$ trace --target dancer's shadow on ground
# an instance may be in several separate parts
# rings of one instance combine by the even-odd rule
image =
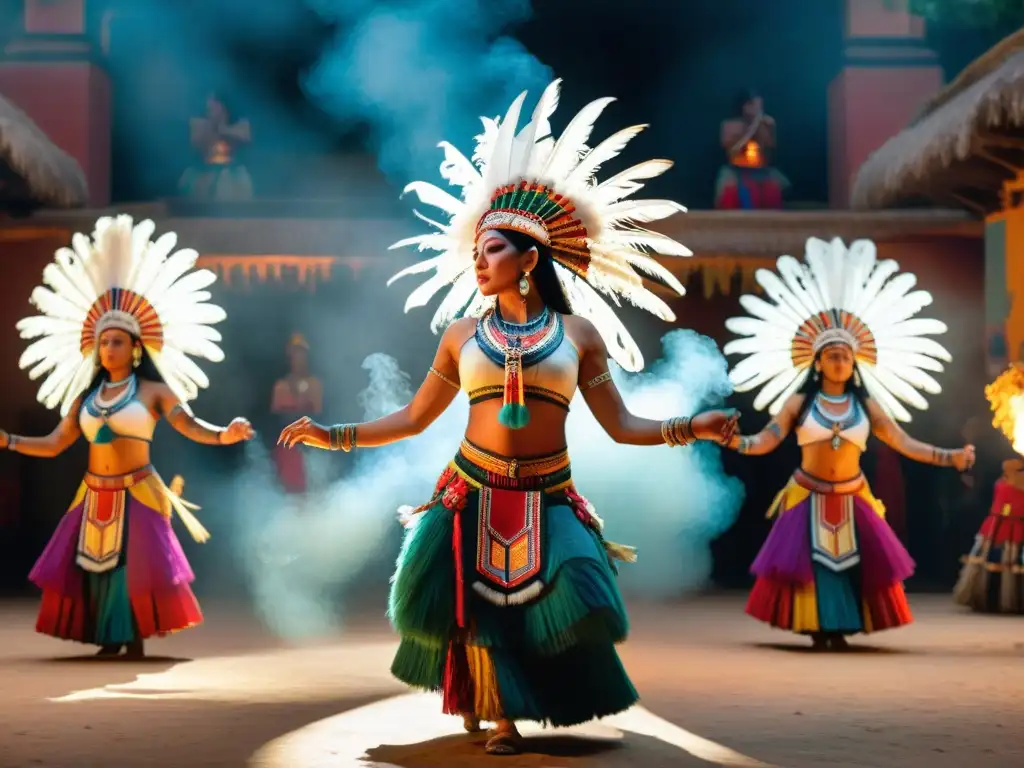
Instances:
[[[762,643],[749,644],[754,648],[803,654],[827,656],[848,655],[901,655],[914,653],[908,649],[855,644],[851,644],[842,650],[818,649],[809,644],[787,643]]]
[[[164,656],[147,656],[140,658],[133,658],[122,655],[116,656],[99,656],[95,654],[32,659],[33,663],[48,664],[81,664],[85,663],[105,665],[127,665],[158,666],[163,665],[168,668],[174,665],[193,661],[191,658]]]
[[[638,764],[648,768],[703,768],[713,764],[692,756],[676,746],[648,736],[625,732],[621,740],[557,734],[524,736],[522,754],[497,758],[504,768],[555,768],[587,765],[605,768],[627,768]],[[402,745],[383,745],[367,750],[363,760],[364,767],[383,766],[390,768],[460,768],[479,765],[492,758],[484,752],[487,733],[451,735],[416,744]]]

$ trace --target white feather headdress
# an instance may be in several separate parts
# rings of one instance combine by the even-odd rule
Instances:
[[[100,366],[94,349],[102,331],[118,327],[139,338],[165,382],[184,404],[209,384],[207,377],[189,355],[219,363],[225,357],[218,345],[222,337],[211,325],[227,317],[223,309],[207,302],[211,295],[206,289],[216,280],[216,274],[204,269],[192,271],[199,254],[190,248],[173,252],[178,236],[168,232],[153,242],[154,222],[147,220],[134,225],[130,215],[99,218],[91,239],[80,232],[72,237],[72,247],[59,249],[43,273],[43,284],[32,291],[31,302],[42,314],[21,320],[17,325],[22,338],[34,340],[21,356],[20,365],[34,380],[46,375],[37,395],[39,401],[49,408],[59,407],[65,416],[76,398],[86,389]]]
[[[754,276],[774,304],[752,295],[741,296],[740,303],[752,316],[729,319],[725,327],[743,337],[725,345],[723,353],[749,355],[734,366],[729,375],[736,391],[749,391],[763,386],[753,405],[760,411],[770,404],[770,413],[778,414],[786,400],[804,384],[816,354],[828,344],[843,343],[852,348],[866,390],[893,419],[910,422],[911,416],[901,401],[923,411],[929,406],[920,391],[937,395],[942,388],[928,372],[941,372],[951,356],[945,348],[926,335],[943,333],[948,329],[941,321],[913,317],[932,302],[932,296],[925,290],[913,290],[917,280],[912,273],[900,273],[896,260],[878,261],[874,242],[865,239],[854,241],[848,249],[838,237],[830,242],[811,237],[806,244],[805,264],[786,254],[777,260],[778,273],[760,268]]]
[[[573,312],[592,321],[605,340],[611,356],[627,370],[638,371],[644,366],[641,351],[601,293],[618,306],[621,297],[669,322],[676,318],[668,305],[644,286],[639,272],[655,278],[682,295],[686,292],[677,279],[647,252],[689,257],[691,251],[667,236],[641,228],[637,224],[665,218],[686,209],[673,201],[627,199],[643,187],[643,181],[661,175],[673,165],[668,160],[650,160],[633,166],[600,183],[594,178],[602,165],[613,158],[646,126],[640,125],[622,129],[593,148],[587,146],[596,120],[614,98],[602,98],[587,105],[573,118],[557,141],[550,133],[549,119],[558,105],[561,80],[555,80],[543,93],[528,125],[516,132],[526,92],[514,101],[501,121],[482,118],[484,126],[471,160],[445,141],[439,145],[446,152],[440,175],[462,191],[458,198],[427,181],[409,183],[404,192],[415,192],[422,202],[442,210],[449,217],[446,224],[416,214],[437,231],[396,242],[392,248],[414,245],[441,253],[398,272],[388,284],[403,276],[434,270],[435,274],[410,294],[404,310],[425,305],[436,292],[451,286],[431,322],[434,333],[461,315],[480,316],[492,303],[479,292],[473,270],[475,244],[480,233],[490,229],[510,229],[526,233],[550,247],[560,283]]]

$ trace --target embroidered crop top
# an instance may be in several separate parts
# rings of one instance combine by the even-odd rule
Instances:
[[[832,440],[837,437],[858,447],[861,451],[865,450],[871,428],[869,419],[858,399],[850,395],[848,399],[848,407],[839,413],[832,413],[821,407],[817,397],[808,409],[802,421],[796,428],[797,443],[801,446]]]
[[[580,358],[578,350],[568,337],[563,335],[556,349],[539,362],[523,368],[523,389],[526,398],[544,400],[567,409],[577,387],[578,381]],[[459,360],[459,375],[461,387],[468,395],[472,404],[491,399],[502,399],[504,390],[505,371],[482,350],[476,338],[472,336],[462,348]]]
[[[102,385],[87,396],[79,413],[79,425],[87,441],[92,444],[108,444],[119,438],[151,442],[156,426],[156,419],[148,407],[137,398],[138,386],[134,376],[121,392],[108,401],[102,397]]]

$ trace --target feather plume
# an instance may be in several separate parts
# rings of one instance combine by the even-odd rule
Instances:
[[[930,336],[946,332],[945,323],[914,316],[933,301],[927,291],[915,290],[917,276],[899,272],[897,261],[877,261],[875,245],[868,240],[856,240],[848,249],[838,237],[830,242],[813,238],[807,241],[804,263],[788,255],[777,259],[777,272],[761,269],[754,276],[771,301],[754,296],[741,296],[740,303],[750,316],[730,318],[725,326],[739,337],[723,347],[726,355],[746,355],[730,370],[730,379],[738,391],[749,391],[762,386],[753,406],[776,413],[807,377],[811,360],[806,354],[796,354],[798,336],[810,332],[812,345],[814,335],[843,321],[853,344],[858,367],[868,392],[893,419],[910,422],[911,416],[903,403],[921,411],[928,407],[922,392],[935,395],[942,389],[930,372],[941,372],[950,358],[949,352]]]
[[[119,311],[144,312],[148,303],[160,326],[154,330],[151,320],[143,325],[142,340],[161,375],[183,400],[194,398],[210,381],[189,355],[215,362],[223,360],[219,333],[207,326],[225,319],[224,309],[207,302],[212,295],[206,290],[217,278],[210,270],[193,270],[199,254],[191,249],[174,250],[178,237],[169,232],[152,242],[155,224],[148,220],[135,224],[129,215],[98,218],[91,238],[78,232],[72,238],[71,247],[56,250],[54,262],[43,270],[43,285],[33,290],[31,301],[41,314],[18,321],[17,328],[23,338],[33,340],[19,359],[20,368],[27,369],[31,378],[45,377],[36,397],[49,408],[59,407],[65,416],[90,382],[96,370],[96,359],[82,348],[82,339],[93,320],[88,317],[97,300],[109,301],[115,288],[144,298],[122,306]]]
[[[443,211],[443,222],[431,221],[415,210],[435,231],[395,242],[392,248],[411,247],[436,253],[398,271],[387,284],[409,275],[428,274],[428,278],[410,293],[404,310],[427,305],[439,292],[446,292],[430,324],[435,333],[460,315],[480,316],[494,301],[480,294],[472,270],[477,224],[490,208],[496,189],[523,181],[539,184],[570,201],[586,233],[590,257],[583,279],[558,262],[555,267],[572,311],[592,321],[602,335],[613,359],[628,370],[639,370],[643,363],[641,353],[613,310],[624,300],[669,321],[675,317],[666,303],[645,287],[642,276],[654,278],[681,295],[686,291],[678,279],[650,253],[688,257],[692,252],[669,237],[634,225],[665,218],[686,209],[672,201],[628,199],[649,179],[663,174],[673,164],[666,160],[652,160],[635,165],[601,183],[595,177],[645,126],[639,125],[622,129],[590,148],[595,123],[614,98],[599,99],[581,108],[558,138],[551,135],[551,119],[559,103],[561,80],[552,81],[541,95],[526,125],[519,128],[526,93],[518,95],[501,118],[481,118],[482,127],[470,159],[446,142],[438,144],[444,153],[440,176],[460,191],[452,195],[427,182],[412,182],[402,193],[414,192],[421,202]]]

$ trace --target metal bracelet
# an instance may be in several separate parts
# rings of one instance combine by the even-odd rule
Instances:
[[[690,417],[673,417],[662,422],[661,429],[662,438],[666,445],[673,447],[681,445],[689,445],[697,441],[692,429]]]
[[[330,450],[349,452],[356,446],[357,438],[357,427],[353,424],[346,424],[342,425],[335,425],[329,428],[329,436]]]
[[[584,390],[589,390],[611,380],[611,375],[609,371],[606,371],[586,382],[583,387]]]

